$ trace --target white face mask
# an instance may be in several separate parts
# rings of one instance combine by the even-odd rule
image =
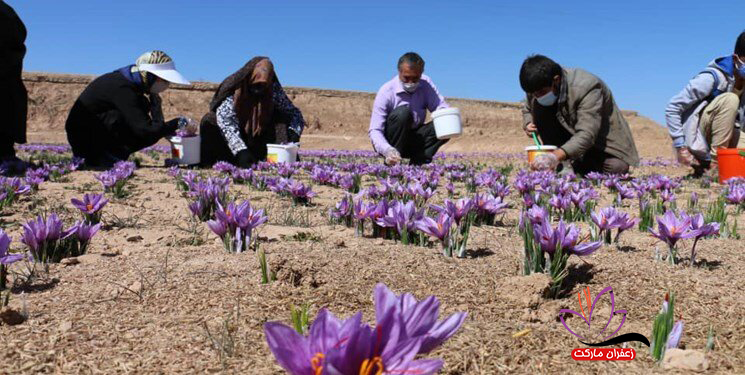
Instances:
[[[542,106],[547,107],[554,105],[558,99],[555,93],[551,90],[546,94],[540,97],[536,98],[537,102]]]
[[[170,84],[168,81],[158,79],[150,88],[150,92],[154,94],[159,94],[163,92],[169,88]]]
[[[419,83],[420,82],[415,82],[417,83],[402,83],[403,87],[406,92],[411,94],[411,93],[415,92],[418,87]]]

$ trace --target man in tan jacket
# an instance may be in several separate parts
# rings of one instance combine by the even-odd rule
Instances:
[[[528,96],[523,104],[523,127],[530,137],[536,131],[545,145],[556,145],[558,149],[552,153],[539,155],[530,167],[537,170],[556,169],[561,161],[570,160],[575,173],[582,175],[592,172],[619,174],[628,173],[630,166],[638,166],[639,159],[636,147],[629,127],[616,104],[608,86],[595,75],[580,69],[565,69],[549,58],[541,55],[535,55],[527,58],[523,63],[520,73],[520,85]]]

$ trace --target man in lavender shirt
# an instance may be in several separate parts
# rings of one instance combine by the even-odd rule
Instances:
[[[376,152],[385,157],[385,163],[390,166],[398,164],[402,157],[410,159],[410,164],[417,165],[430,163],[436,152],[448,140],[438,140],[432,122],[424,124],[427,109],[432,112],[438,109],[449,107],[429,77],[423,74],[424,68],[424,61],[417,53],[410,52],[403,55],[398,62],[398,75],[386,83],[379,89],[374,102],[369,129],[369,136]]]

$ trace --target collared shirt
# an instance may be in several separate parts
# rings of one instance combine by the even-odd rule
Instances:
[[[397,74],[393,79],[387,82],[379,89],[374,102],[369,129],[369,136],[376,151],[382,155],[386,153],[392,147],[385,137],[385,124],[388,114],[397,107],[404,105],[409,106],[414,118],[412,128],[417,128],[422,125],[426,117],[425,109],[432,112],[438,109],[450,107],[428,76],[422,74],[418,88],[411,94],[405,91]]]

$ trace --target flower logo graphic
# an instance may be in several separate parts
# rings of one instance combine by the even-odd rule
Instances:
[[[622,320],[616,329],[602,338],[603,341],[617,334],[625,322],[627,310],[615,310],[615,297],[612,287],[607,287],[600,292],[590,304],[590,296],[589,287],[586,286],[585,293],[587,309],[583,306],[582,293],[578,293],[579,304],[581,313],[570,309],[561,309],[559,313],[561,322],[568,331],[583,341],[587,341],[588,339],[573,331],[567,324],[565,320],[565,314],[572,314],[581,318],[587,325],[589,330],[592,326],[593,314],[596,310],[602,297],[607,295],[610,299],[610,313],[607,321],[598,335],[603,335],[610,331],[609,327],[615,315],[622,315]]]
[[[582,293],[578,291],[578,296],[580,312],[568,309],[561,309],[559,312],[559,317],[563,325],[570,333],[578,338],[582,344],[593,347],[613,345],[633,341],[637,341],[642,343],[649,347],[651,342],[644,335],[637,333],[628,333],[617,336],[615,336],[621,329],[626,320],[627,310],[615,310],[615,296],[612,287],[607,287],[600,292],[590,303],[591,297],[589,287],[586,287],[584,291],[585,303],[583,304]],[[583,322],[587,325],[588,332],[592,332],[592,325],[593,317],[601,320],[600,325],[602,329],[591,337],[585,337],[572,330],[567,324],[565,320],[566,314],[572,314],[581,318]],[[612,327],[613,318],[620,315],[621,320],[617,327],[611,333]],[[584,342],[593,339],[597,337],[602,337],[603,342],[593,343]],[[599,303],[605,300],[608,304]],[[605,322],[605,313],[608,317]],[[609,304],[609,309],[604,308]]]

